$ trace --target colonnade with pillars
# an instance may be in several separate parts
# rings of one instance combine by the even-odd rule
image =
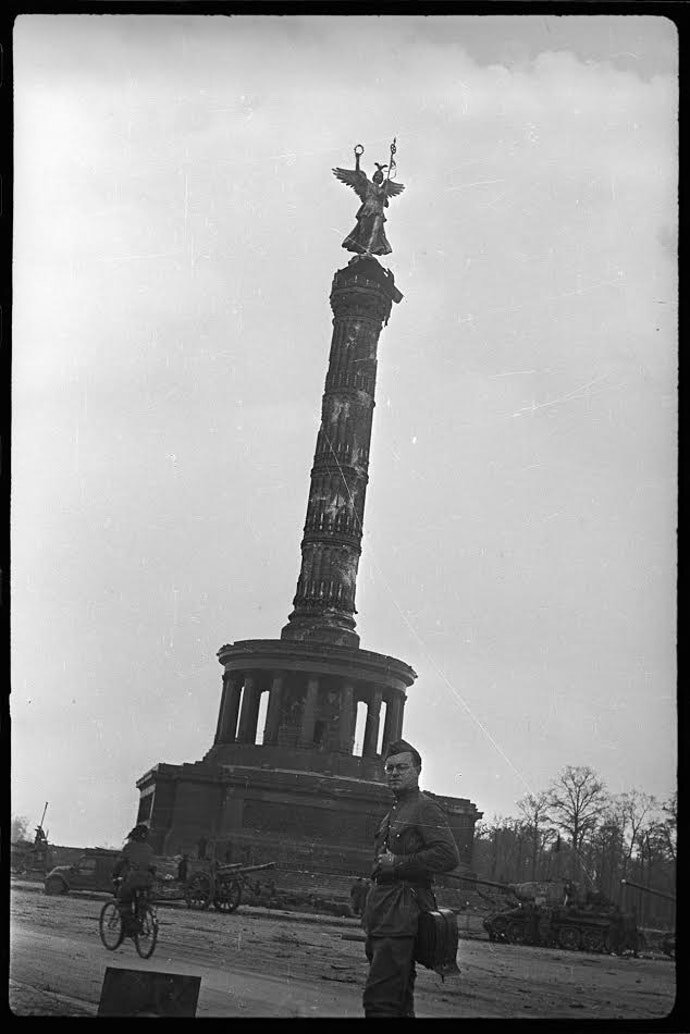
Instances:
[[[335,725],[334,749],[340,753],[353,755],[358,703],[364,703],[366,711],[362,751],[363,758],[379,756],[379,739],[382,753],[388,743],[401,736],[405,696],[399,689],[384,687],[332,675],[325,676],[307,673],[298,674],[279,671],[225,672],[223,680],[223,691],[214,744],[256,744],[262,693],[268,692],[268,703],[263,738],[263,746],[278,745],[281,729],[286,721],[284,705],[297,703],[299,727],[297,746],[304,748],[315,747],[317,722],[321,713],[320,693],[337,693],[337,714],[329,719]],[[381,740],[381,712],[384,701],[386,706]]]

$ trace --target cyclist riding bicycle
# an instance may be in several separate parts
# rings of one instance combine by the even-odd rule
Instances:
[[[132,929],[135,924],[134,903],[138,891],[150,891],[153,885],[155,872],[153,849],[148,842],[149,828],[144,824],[137,824],[126,837],[127,842],[115,864],[112,875],[116,887],[115,891],[123,925],[126,930]]]

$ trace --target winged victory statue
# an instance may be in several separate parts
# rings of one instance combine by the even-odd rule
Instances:
[[[386,164],[374,163],[377,167],[371,179],[360,168],[360,158],[364,150],[360,143],[354,148],[355,162],[355,170],[334,168],[333,173],[342,182],[348,185],[356,192],[362,203],[356,214],[357,224],[342,243],[342,247],[357,254],[369,256],[390,254],[392,249],[385,235],[384,224],[387,221],[383,210],[389,206],[389,198],[398,195],[405,189],[403,184],[392,182],[391,175],[396,169],[394,156],[396,148],[395,140],[391,146],[390,162]],[[384,176],[384,169],[388,169],[388,173]]]

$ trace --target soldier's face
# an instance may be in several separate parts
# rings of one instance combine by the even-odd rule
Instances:
[[[420,771],[414,765],[413,755],[409,752],[405,752],[390,756],[385,760],[384,770],[388,786],[395,793],[417,787],[419,779]]]

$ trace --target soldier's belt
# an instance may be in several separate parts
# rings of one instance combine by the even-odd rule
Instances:
[[[378,885],[384,885],[390,883],[405,883],[416,889],[431,890],[432,885],[430,881],[416,880],[391,873],[386,875],[380,874],[374,877],[372,881]]]

